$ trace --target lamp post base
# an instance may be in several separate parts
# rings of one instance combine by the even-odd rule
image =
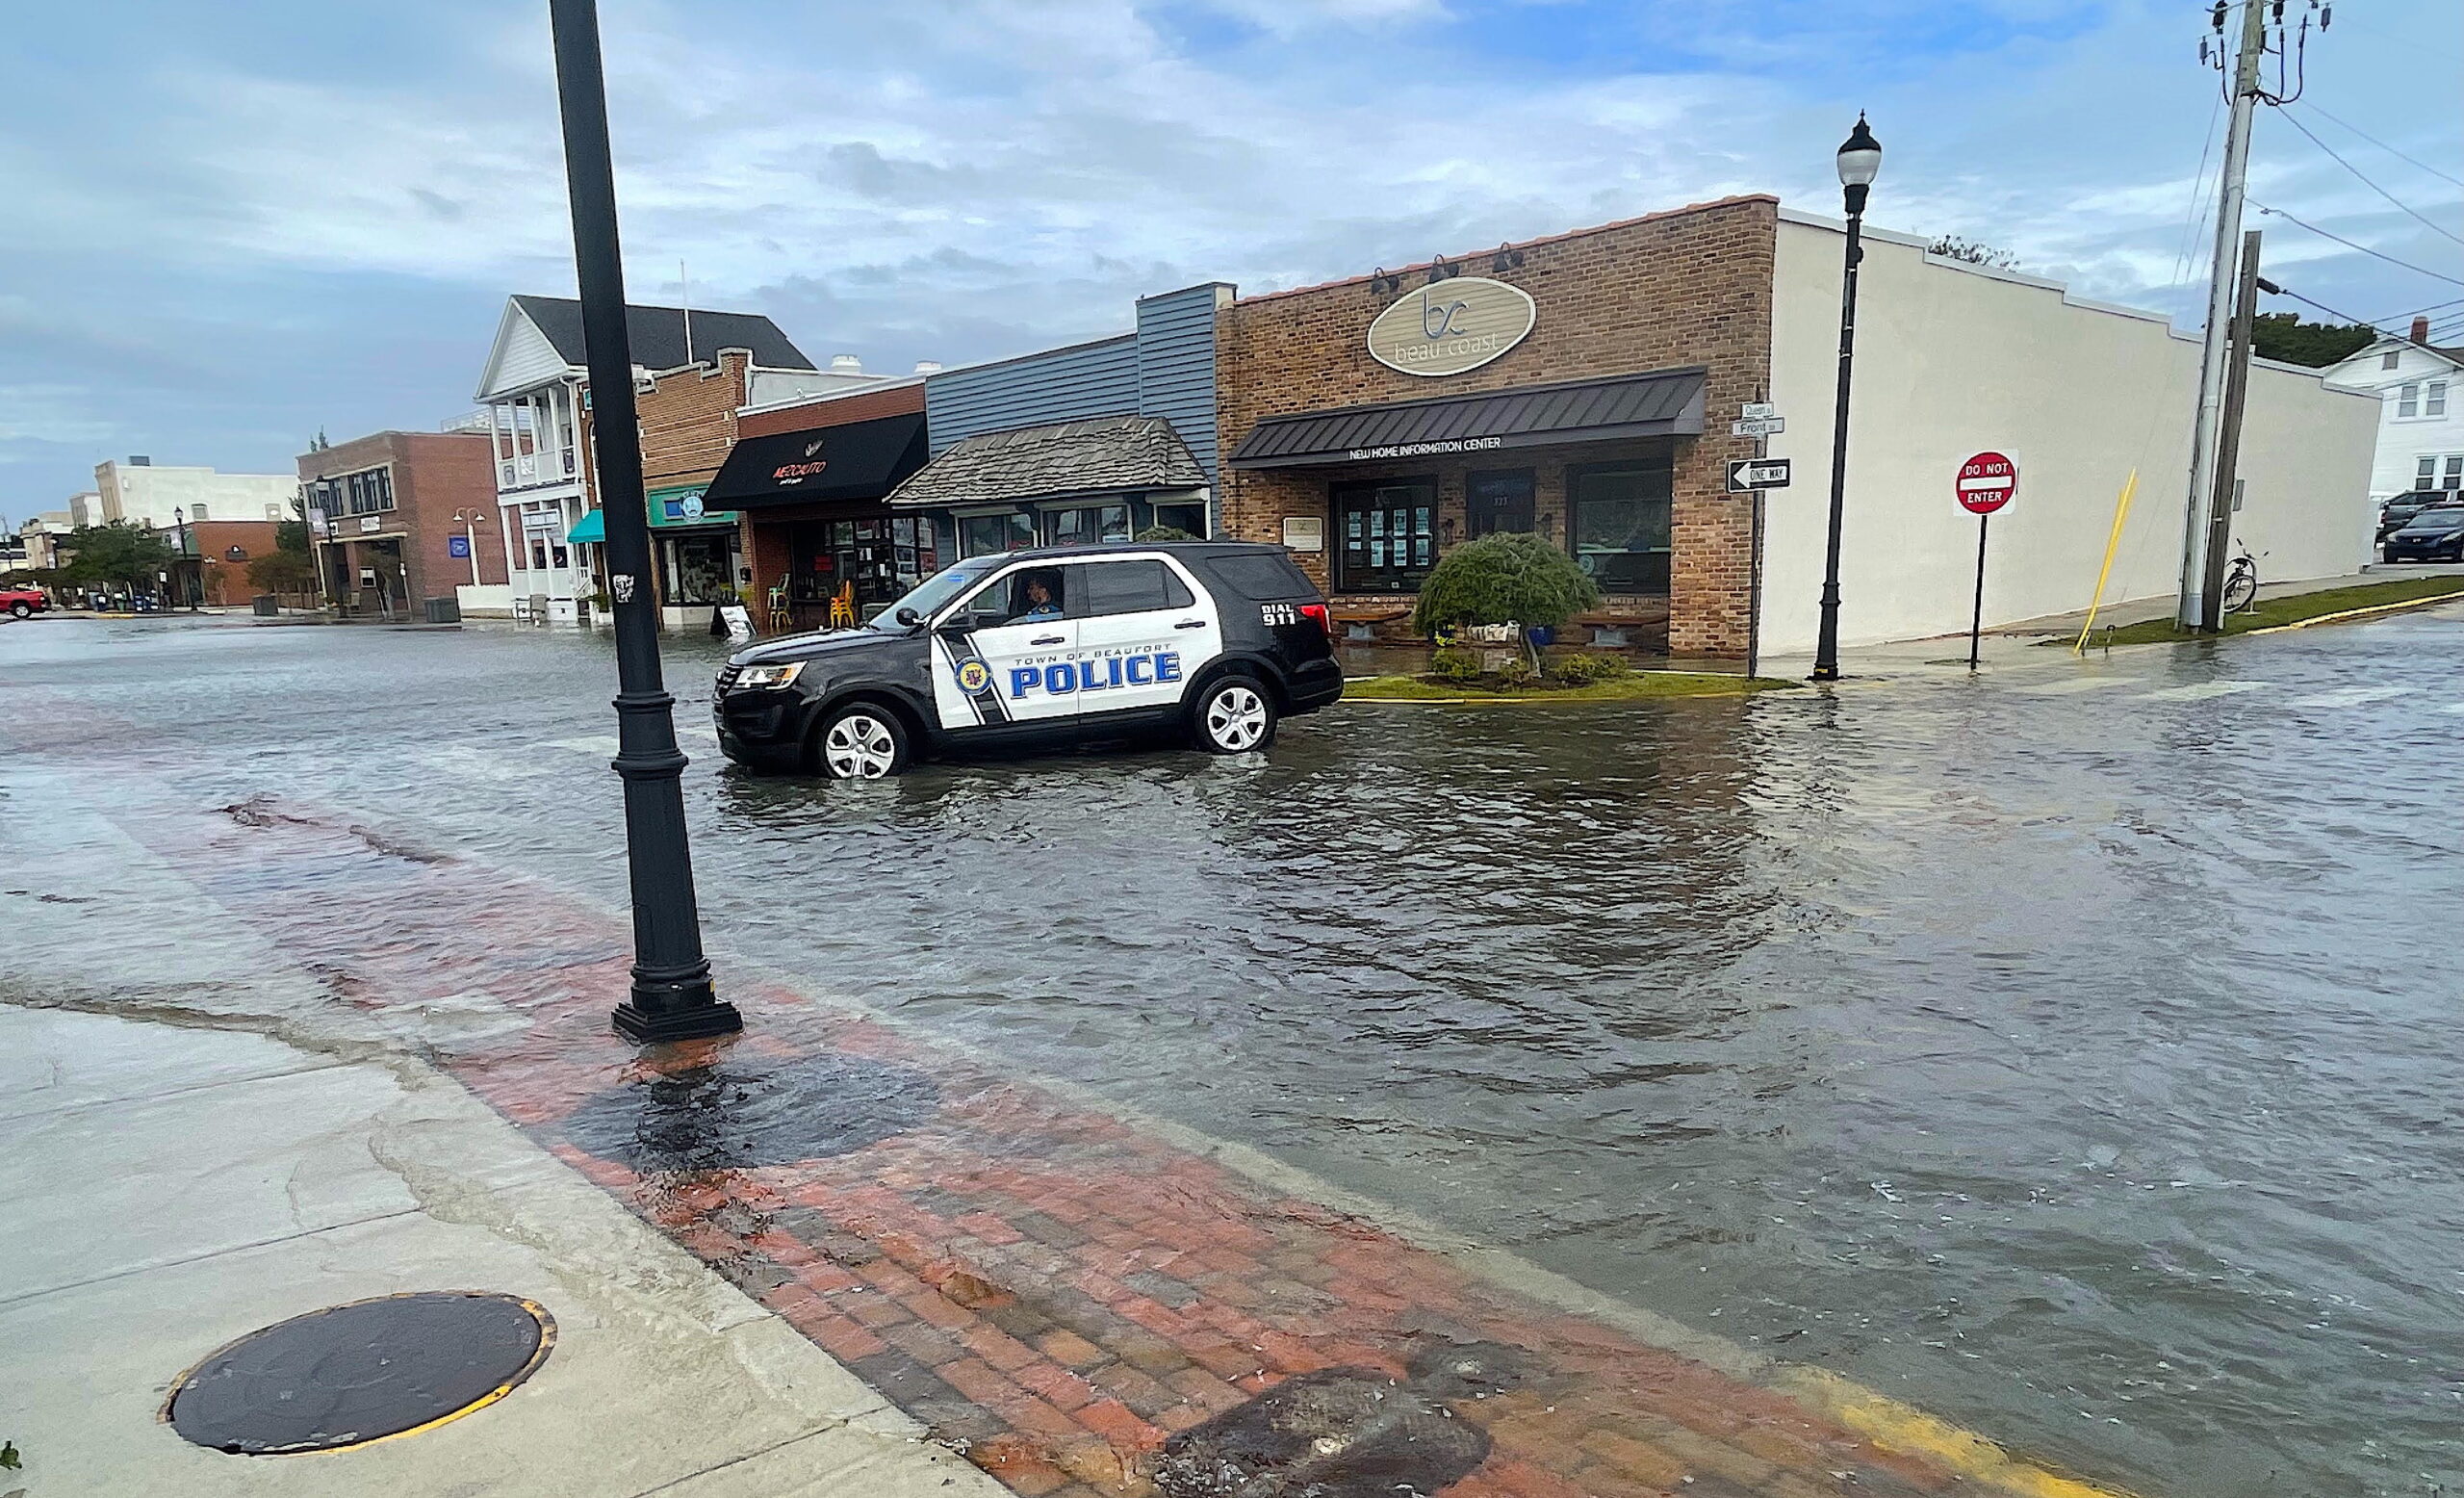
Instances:
[[[1840,679],[1840,670],[1835,665],[1817,665],[1810,674],[1809,680],[1815,682],[1835,682]]]
[[[744,1027],[741,1016],[732,1004],[711,998],[666,1009],[646,1008],[631,998],[616,1007],[611,1014],[612,1027],[629,1041],[645,1045],[705,1038],[738,1032]]]

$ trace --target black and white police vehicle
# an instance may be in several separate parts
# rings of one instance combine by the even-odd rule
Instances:
[[[1213,753],[1234,754],[1266,749],[1280,719],[1337,702],[1344,686],[1324,599],[1279,547],[1225,542],[1180,542],[1033,550],[964,560],[939,572],[860,628],[785,637],[736,652],[718,675],[713,707],[722,750],[749,766],[865,779],[898,773],[922,756],[1034,748],[1180,731]]]

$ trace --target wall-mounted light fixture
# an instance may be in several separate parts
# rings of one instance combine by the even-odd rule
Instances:
[[[1444,543],[1450,547],[1455,541],[1458,529],[1458,524],[1454,517],[1449,516],[1441,518],[1441,530]]]
[[[1537,517],[1536,525],[1540,534],[1546,539],[1553,539],[1558,518],[1553,513],[1545,513]]]
[[[1524,252],[1502,243],[1492,259],[1492,271],[1502,273],[1510,269],[1522,267],[1525,260]]]
[[[1440,257],[1434,257],[1428,271],[1427,281],[1431,284],[1461,274],[1460,267]]]

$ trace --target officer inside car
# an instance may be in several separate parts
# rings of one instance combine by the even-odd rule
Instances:
[[[1044,572],[1033,572],[1022,577],[1019,589],[1019,601],[1023,606],[1013,617],[1013,622],[1061,617],[1063,612],[1057,590],[1057,576]]]

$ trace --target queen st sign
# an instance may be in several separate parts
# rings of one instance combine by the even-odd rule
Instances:
[[[1529,334],[1537,322],[1534,300],[1521,289],[1500,281],[1476,277],[1452,277],[1427,285],[1389,305],[1370,325],[1366,339],[1370,354],[1381,363],[1403,374],[1420,376],[1444,376],[1468,372],[1501,357]]]

